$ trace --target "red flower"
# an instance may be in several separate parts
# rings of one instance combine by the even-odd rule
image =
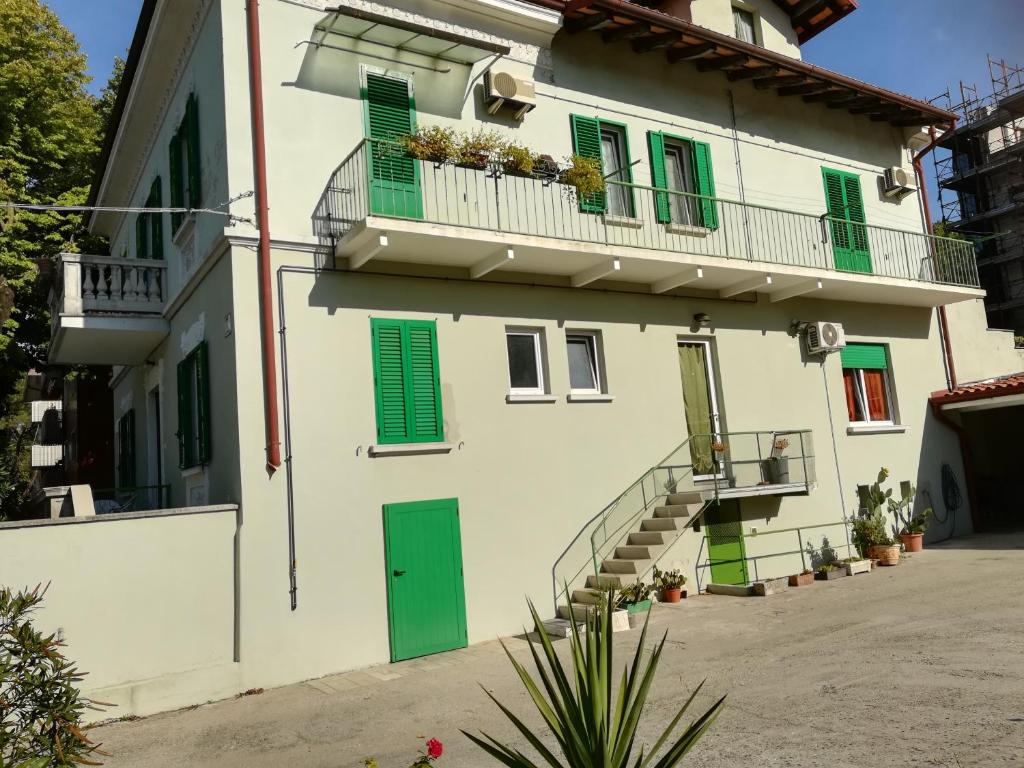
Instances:
[[[427,754],[430,759],[437,759],[443,754],[443,744],[435,738],[431,738],[427,743]]]

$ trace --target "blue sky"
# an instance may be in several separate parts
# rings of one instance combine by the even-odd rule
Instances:
[[[1024,67],[1024,0],[861,0],[859,9],[803,47],[803,58],[811,62],[883,87],[923,99],[931,99],[949,89],[959,101],[957,86],[959,79],[977,85],[983,94],[990,90],[986,53]],[[75,34],[89,58],[89,71],[94,79],[90,89],[95,93],[102,89],[110,73],[114,56],[126,54],[142,0],[48,0],[48,4]]]

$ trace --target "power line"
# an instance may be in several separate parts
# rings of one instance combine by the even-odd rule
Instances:
[[[35,211],[40,212],[73,213],[98,212],[129,213],[162,213],[201,214],[225,216],[231,221],[254,225],[253,218],[239,216],[220,209],[226,207],[239,200],[252,197],[254,193],[249,191],[232,198],[216,208],[160,207],[68,205],[20,203],[14,202],[0,202],[0,209]]]

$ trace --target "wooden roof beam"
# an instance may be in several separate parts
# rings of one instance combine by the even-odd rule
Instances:
[[[654,34],[634,40],[632,46],[635,53],[643,53],[669,46],[679,41],[681,36],[681,32],[671,31]]]
[[[929,123],[931,119],[920,113],[917,113],[912,115],[908,112],[908,117],[899,117],[891,121],[894,126],[901,127],[923,126]]]
[[[781,69],[775,65],[768,65],[751,68],[745,68],[728,72],[727,76],[730,81],[737,81],[752,78],[768,76],[777,74]]]
[[[898,118],[908,117],[913,113],[901,107],[894,107],[874,113],[870,115],[870,120],[874,122],[887,122],[893,119]]]
[[[784,86],[791,86],[804,83],[808,78],[804,75],[787,75],[789,76],[760,78],[754,80],[753,84],[756,89],[766,89]]]
[[[631,39],[650,34],[649,26],[639,23],[632,23],[634,24],[623,25],[610,29],[602,30],[602,38],[605,43],[611,43],[627,39]]]
[[[841,87],[833,87],[832,89],[821,92],[803,96],[803,100],[808,103],[823,102],[834,100],[841,96],[845,96],[850,99],[858,97],[860,95]]]
[[[886,105],[880,99],[873,99],[869,101],[866,101],[863,105],[851,103],[850,105],[845,105],[851,114],[867,114],[876,113]]]
[[[841,109],[859,106],[864,106],[870,103],[877,101],[877,97],[871,96],[866,97],[862,94],[852,94],[839,96],[832,99],[826,100],[826,106],[832,109]]]
[[[576,33],[593,29],[607,22],[611,19],[611,15],[603,10],[596,13],[565,19],[563,26],[569,33]]]
[[[716,43],[704,42],[698,44],[674,48],[669,49],[666,53],[666,57],[670,64],[688,60],[697,59],[712,51],[716,48]]]
[[[782,96],[806,95],[830,92],[836,93],[834,84],[822,82],[812,82],[804,84],[782,87],[777,90],[777,95]]]
[[[697,62],[697,67],[699,71],[704,72],[724,69],[748,61],[750,55],[742,53],[722,56],[712,59],[705,58]]]

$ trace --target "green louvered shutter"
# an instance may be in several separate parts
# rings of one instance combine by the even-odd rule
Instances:
[[[709,143],[693,141],[695,185],[698,194],[706,198],[715,198],[714,176]],[[700,204],[702,226],[711,229],[717,229],[719,225],[716,200],[710,199],[701,199]]]
[[[885,346],[880,344],[850,343],[841,350],[841,364],[843,368],[872,369],[888,369],[888,358]]]
[[[409,80],[372,73],[367,73],[363,94],[367,136],[371,140],[369,150],[371,209],[374,213],[405,218],[423,219],[423,211],[419,180],[419,164],[393,144],[399,137],[412,133],[415,129],[415,110]]]
[[[410,363],[407,389],[410,393],[412,421],[410,435],[414,441],[443,441],[443,428],[436,340],[436,323],[432,321],[407,321],[406,326],[408,338],[409,359]]]
[[[169,156],[170,204],[172,208],[186,208],[184,197],[184,180],[182,176],[182,145],[180,129],[171,139],[168,152]],[[171,214],[172,232],[176,232],[183,222],[185,214],[177,212]]]
[[[852,262],[852,269],[859,272],[872,273],[871,264],[867,228],[863,225],[866,221],[862,194],[859,177],[853,174],[845,174],[842,180],[848,215],[850,223]]]
[[[202,203],[201,180],[201,161],[199,121],[197,100],[194,94],[190,94],[186,107],[185,126],[185,133],[187,145],[188,199],[188,207],[193,209],[201,207]]]
[[[596,118],[587,117],[573,114],[570,118],[574,153],[596,161],[604,174],[601,146],[600,121]],[[604,213],[607,208],[606,194],[602,191],[579,198],[579,211],[589,213]]]
[[[194,352],[195,377],[197,390],[195,399],[197,404],[198,416],[197,420],[198,428],[197,442],[198,454],[196,463],[205,464],[209,462],[212,456],[211,443],[211,420],[210,397],[209,364],[208,345],[204,339],[197,347]]]
[[[188,468],[194,464],[192,447],[191,387],[191,364],[187,358],[178,363],[177,371],[178,430],[177,435],[179,446],[179,468]]]
[[[373,348],[377,433],[377,440],[380,444],[409,442],[408,415],[405,380],[408,366],[403,348],[403,321],[372,319],[371,324]]]
[[[162,228],[163,218],[163,212],[156,211],[148,214],[150,230],[151,258],[162,260],[164,256],[163,251],[163,232]],[[161,178],[157,175],[152,185],[147,207],[158,209],[162,207],[162,199]]]
[[[668,189],[667,174],[665,160],[665,154],[664,135],[660,132],[648,131],[648,138],[652,181],[652,185],[657,188]],[[663,192],[655,192],[655,208],[657,221],[661,223],[669,223],[671,219],[671,211],[669,195]]]
[[[149,258],[148,238],[149,226],[148,222],[149,214],[143,213],[136,214],[135,229],[136,246],[135,253],[136,258],[141,259]]]

